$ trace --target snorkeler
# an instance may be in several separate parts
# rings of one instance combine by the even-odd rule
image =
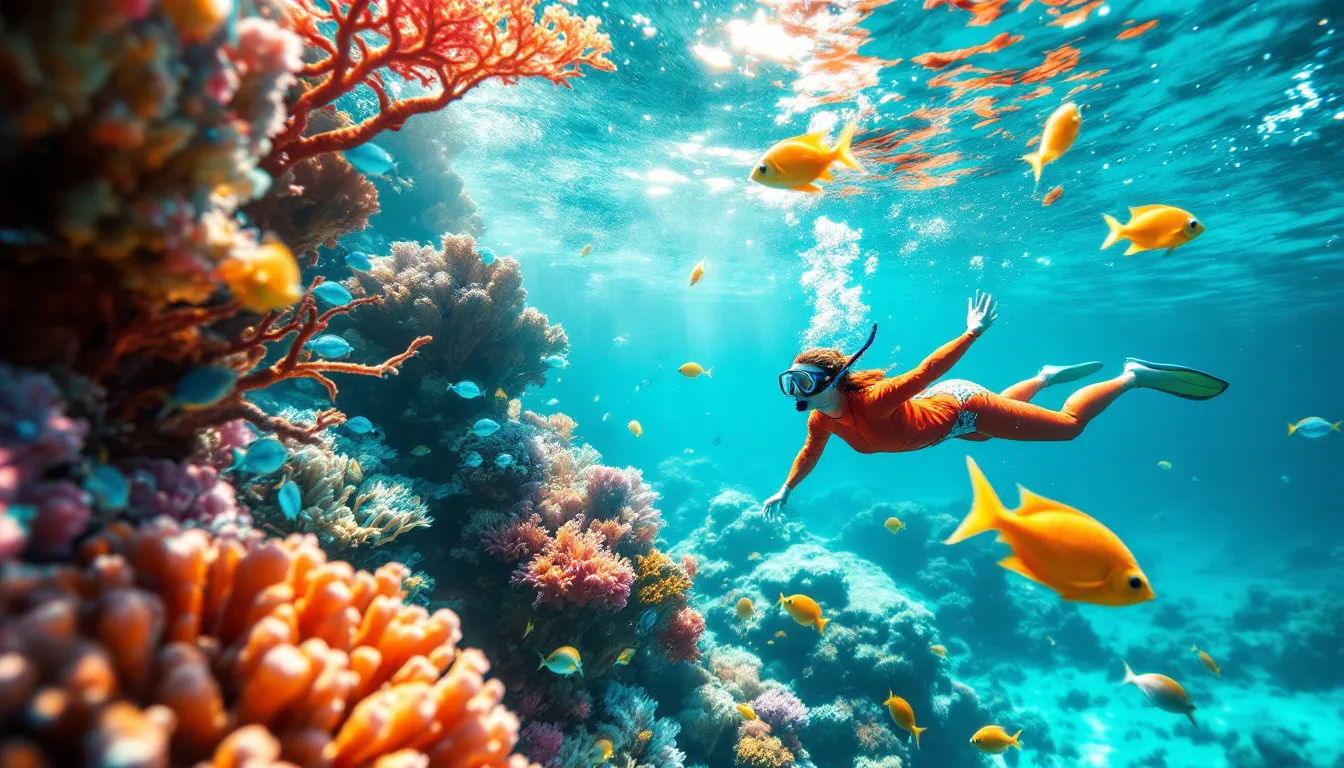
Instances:
[[[996,438],[1024,441],[1062,441],[1076,439],[1090,421],[1130,388],[1149,388],[1196,401],[1212,398],[1226,390],[1228,382],[1191,368],[1127,359],[1122,373],[1113,379],[1084,387],[1071,395],[1058,412],[1030,404],[1031,398],[1048,386],[1076,381],[1099,371],[1102,362],[1042,367],[1037,375],[996,394],[970,381],[952,379],[938,382],[997,318],[996,305],[991,296],[979,292],[968,304],[966,333],[935,351],[915,369],[889,379],[883,369],[850,370],[875,339],[876,324],[862,348],[848,359],[839,349],[815,348],[798,355],[793,365],[778,377],[782,393],[794,399],[798,411],[814,410],[808,418],[806,439],[782,488],[763,503],[763,512],[773,519],[781,514],[793,489],[812,471],[832,434],[838,435],[859,453],[917,451],[951,438],[980,441]]]

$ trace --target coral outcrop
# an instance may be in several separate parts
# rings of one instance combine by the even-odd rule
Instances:
[[[417,117],[399,131],[380,135],[377,143],[398,161],[397,176],[411,182],[375,180],[384,210],[373,220],[378,233],[389,241],[433,242],[448,233],[478,237],[485,229],[485,222],[465,188],[464,179],[452,169],[452,161],[464,146],[456,118],[446,110]]]
[[[277,237],[297,255],[306,254],[315,259],[319,247],[335,248],[340,237],[364,230],[370,217],[380,211],[379,192],[375,185],[338,154],[323,154],[295,163],[282,173],[263,196],[245,205],[243,211],[255,225]]]

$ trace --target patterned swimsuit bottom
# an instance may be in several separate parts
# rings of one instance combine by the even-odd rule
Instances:
[[[937,442],[976,432],[977,412],[965,406],[973,396],[989,392],[984,387],[966,380],[951,379],[938,382],[913,397],[912,400],[926,399],[938,395],[948,395],[956,399],[960,406],[957,416],[948,433],[941,438]]]

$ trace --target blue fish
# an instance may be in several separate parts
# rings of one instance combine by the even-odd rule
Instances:
[[[288,520],[295,521],[300,510],[302,502],[300,488],[290,479],[282,485],[277,496],[280,508]]]
[[[288,451],[280,441],[274,438],[266,438],[251,443],[246,450],[234,449],[234,464],[225,471],[235,471],[258,475],[267,475],[279,470],[288,456]]]
[[[449,390],[457,394],[465,399],[472,399],[480,396],[481,392],[479,387],[473,381],[465,380],[450,386]]]
[[[470,431],[480,437],[487,437],[495,433],[501,426],[492,419],[484,418],[475,423]]]
[[[508,467],[513,464],[514,458],[512,455],[506,453],[502,454],[499,454],[494,461],[494,464],[499,468],[503,469]]]
[[[463,465],[472,468],[480,467],[483,462],[482,455],[474,451],[466,455],[463,460]]]
[[[361,271],[369,271],[372,265],[369,256],[363,252],[359,251],[356,251],[347,253],[344,259],[346,265],[354,270]]]
[[[366,175],[381,176],[395,175],[396,163],[392,156],[379,146],[371,142],[367,142],[343,152],[345,159],[355,168]]]
[[[650,608],[645,611],[641,616],[637,628],[637,634],[642,636],[648,633],[653,627],[657,620],[657,610]]]
[[[324,282],[313,289],[313,295],[320,300],[332,305],[341,306],[348,304],[354,299],[351,294],[341,283],[331,282]]]
[[[230,368],[219,366],[200,366],[188,372],[176,385],[171,400],[175,404],[186,407],[207,407],[218,402],[231,392],[238,377],[238,373]]]
[[[97,508],[102,511],[114,512],[124,509],[128,503],[129,491],[129,483],[123,474],[114,467],[104,464],[95,464],[90,467],[82,484],[84,489],[94,498]]]
[[[361,416],[357,416],[347,420],[346,427],[353,433],[359,435],[368,434],[374,430],[374,426],[368,418]]]
[[[322,334],[310,340],[305,346],[320,356],[326,358],[339,358],[349,354],[353,350],[353,346],[341,336],[333,334]]]
[[[567,367],[568,363],[567,359],[561,355],[555,354],[542,359],[549,367],[558,369]]]
[[[477,252],[483,264],[490,265],[494,263],[496,259],[496,256],[492,249],[485,247],[478,247]]]

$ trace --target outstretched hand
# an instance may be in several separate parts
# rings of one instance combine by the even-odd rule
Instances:
[[[762,512],[766,519],[772,522],[778,522],[783,520],[790,490],[786,485],[763,503]]]
[[[991,294],[977,290],[974,299],[968,299],[967,322],[967,331],[979,336],[992,325],[997,318],[997,305]]]

